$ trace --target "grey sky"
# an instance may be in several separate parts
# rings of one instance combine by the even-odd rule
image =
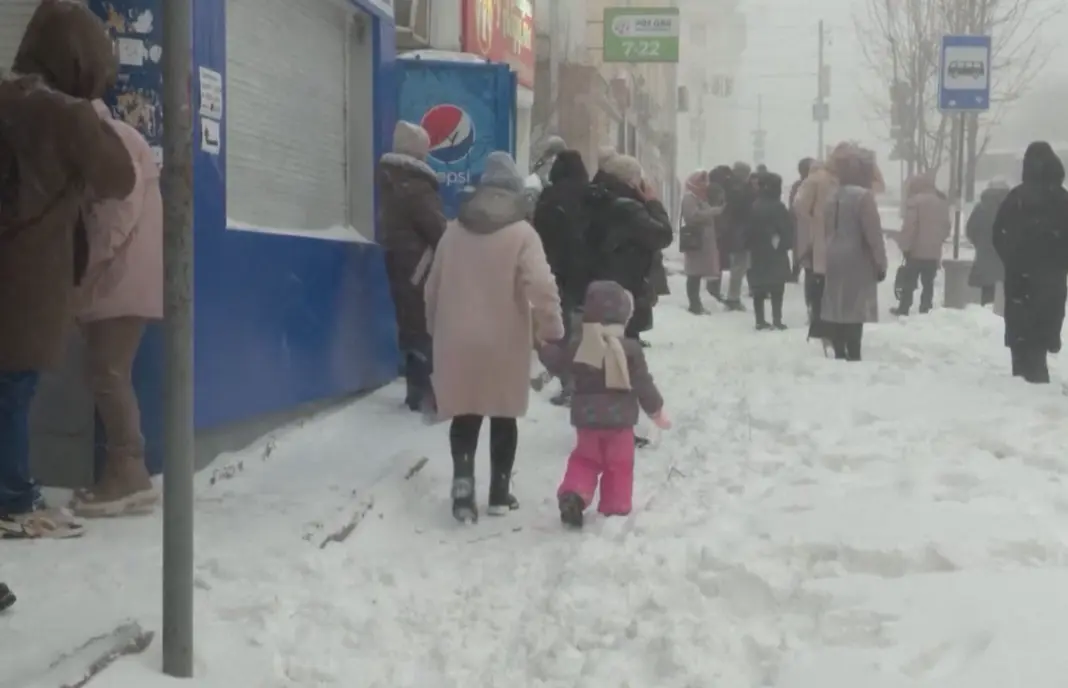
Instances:
[[[885,134],[885,124],[868,121],[868,106],[862,93],[863,86],[874,78],[862,58],[853,17],[863,11],[867,0],[744,0],[749,27],[748,46],[739,79],[740,102],[737,114],[739,131],[746,132],[756,128],[756,108],[758,96],[763,95],[764,128],[768,131],[767,148],[768,166],[791,178],[798,158],[817,153],[816,125],[812,122],[811,108],[816,89],[817,22],[824,18],[830,38],[825,60],[831,67],[831,119],[827,126],[827,143],[847,139],[859,139],[876,149],[883,160],[890,153],[887,144],[879,139]],[[1048,67],[1035,83],[1033,90],[1041,90],[1043,81],[1068,80],[1068,50],[1067,46],[1056,48]],[[1042,27],[1039,39],[1052,48],[1068,31],[1067,13]],[[739,141],[736,157],[751,158],[753,150],[747,138]],[[1032,98],[1021,102],[1017,107],[1043,107]]]

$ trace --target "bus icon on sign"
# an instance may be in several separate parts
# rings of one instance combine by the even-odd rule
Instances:
[[[979,61],[951,61],[948,66],[947,71],[948,75],[952,78],[967,77],[975,79],[982,79],[985,75],[985,66],[983,62]]]

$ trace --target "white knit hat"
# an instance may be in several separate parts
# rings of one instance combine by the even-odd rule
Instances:
[[[393,139],[393,153],[408,155],[419,160],[426,160],[429,154],[430,144],[429,135],[421,126],[402,120],[396,123]]]

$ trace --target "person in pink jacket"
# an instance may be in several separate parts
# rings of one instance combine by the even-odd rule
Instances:
[[[917,283],[922,284],[919,308],[921,314],[928,313],[933,307],[935,279],[941,265],[943,247],[952,230],[952,210],[949,201],[939,192],[932,175],[921,175],[913,178],[906,185],[906,205],[899,242],[905,261],[902,267],[903,273],[895,281],[899,282],[899,304],[891,310],[892,314],[903,316],[908,315],[912,306]]]
[[[159,498],[145,464],[139,404],[132,382],[132,366],[147,323],[163,317],[163,212],[159,169],[149,143],[134,127],[113,118],[103,102],[95,101],[96,110],[121,138],[133,161],[137,179],[133,191],[124,200],[96,202],[83,212],[89,243],[89,261],[80,294],[80,306],[77,316],[86,344],[86,375],[106,436],[106,460],[101,479],[92,489],[80,491],[73,497],[72,510],[81,517],[115,516],[151,510]]]

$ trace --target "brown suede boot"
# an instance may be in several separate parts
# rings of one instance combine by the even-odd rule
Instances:
[[[121,459],[109,460],[101,480],[94,488],[76,494],[71,506],[74,513],[83,518],[102,518],[151,513],[158,502],[160,496],[153,483],[143,460],[139,457],[126,457]]]

